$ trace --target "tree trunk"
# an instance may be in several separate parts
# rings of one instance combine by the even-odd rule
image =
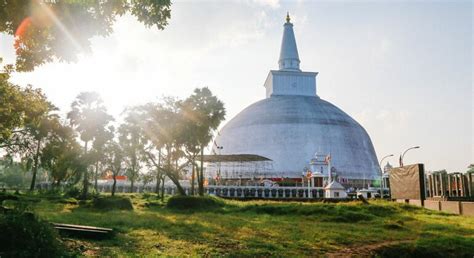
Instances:
[[[86,167],[86,169],[84,171],[83,186],[82,199],[87,199],[88,191],[88,183],[89,185],[88,178],[88,167]],[[84,155],[88,155],[87,154],[88,141],[85,142],[84,151]]]
[[[162,176],[160,171],[159,169],[161,165],[161,149],[159,150],[158,165],[157,171],[156,184],[156,188],[155,190],[158,195],[159,195],[159,191],[160,181]]]
[[[165,176],[162,175],[161,178],[162,183],[161,194],[161,198],[162,202],[164,201],[164,197],[165,185]]]
[[[41,138],[37,140],[37,146],[35,155],[34,159],[34,163],[32,179],[30,187],[30,191],[33,191],[35,187],[35,184],[38,167],[39,154],[41,142]]]
[[[134,191],[134,172],[132,171],[131,175],[132,175],[130,179],[131,183],[131,187],[130,192],[133,193]]]
[[[160,188],[161,180],[161,176],[159,171],[157,168],[156,184],[155,188],[155,192],[158,196],[160,193]]]
[[[114,172],[113,175],[113,183],[111,192],[111,196],[114,196],[115,195],[116,187],[116,176]]]
[[[181,195],[185,196],[186,194],[186,193],[183,187],[180,185],[179,181],[180,180],[176,178],[172,175],[168,173],[168,176],[172,182],[176,185],[178,193],[180,194],[178,195]]]
[[[199,195],[202,196],[204,195],[204,184],[203,167],[203,156],[204,148],[202,145],[201,148],[200,161],[201,161],[199,174],[200,179],[199,184]]]
[[[99,165],[99,161],[96,161],[95,168],[95,179],[94,188],[97,193],[98,191],[98,175]]]
[[[194,188],[195,182],[195,167],[194,160],[192,160],[192,173],[191,188],[191,194],[193,197],[194,193],[195,187]]]

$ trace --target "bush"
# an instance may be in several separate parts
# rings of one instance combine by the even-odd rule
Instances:
[[[131,199],[127,197],[117,196],[113,196],[115,197],[98,197],[94,198],[92,202],[92,206],[97,209],[107,210],[111,209],[126,210],[133,210],[133,205]]]
[[[0,204],[5,200],[18,200],[19,198],[18,196],[7,193],[0,193]]]
[[[81,193],[81,190],[78,188],[74,186],[69,188],[65,191],[65,192],[64,196],[67,197],[76,198],[76,199],[80,197]]]
[[[57,231],[52,228],[50,224],[41,220],[32,213],[14,209],[0,214],[0,227],[1,231],[0,236],[0,257],[55,257],[68,256],[68,254],[65,247],[60,240]]]
[[[222,200],[216,197],[202,196],[172,196],[168,201],[166,206],[169,208],[183,210],[196,210],[211,209],[223,207],[226,204]]]

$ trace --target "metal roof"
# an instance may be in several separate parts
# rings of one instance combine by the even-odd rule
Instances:
[[[211,162],[209,163],[218,162],[242,162],[263,161],[270,161],[272,160],[262,156],[251,154],[232,154],[228,155],[204,155],[203,159],[205,163],[206,162]]]

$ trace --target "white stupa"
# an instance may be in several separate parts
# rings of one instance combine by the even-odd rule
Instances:
[[[288,15],[283,34],[280,56],[278,61],[279,69],[270,71],[264,84],[266,91],[266,98],[247,107],[225,125],[216,139],[217,145],[222,146],[221,154],[256,154],[270,159],[274,162],[272,174],[266,173],[266,177],[278,177],[301,178],[303,168],[306,167],[315,152],[330,153],[332,166],[339,177],[354,183],[361,183],[367,180],[374,180],[379,178],[379,167],[372,143],[366,131],[354,119],[332,104],[320,98],[317,94],[316,80],[317,72],[305,72],[300,70],[300,61],[292,24]],[[238,175],[250,179],[256,175]]]

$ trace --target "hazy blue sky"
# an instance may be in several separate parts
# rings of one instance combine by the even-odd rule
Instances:
[[[265,97],[263,85],[269,69],[276,69],[285,15],[287,11],[291,13],[303,71],[318,71],[318,96],[335,104],[362,124],[372,138],[378,157],[392,153],[397,156],[406,148],[416,145],[423,147],[406,155],[405,163],[423,162],[429,170],[445,169],[465,172],[467,164],[474,163],[474,92],[472,84],[473,61],[473,6],[471,1],[428,2],[396,1],[385,2],[305,1],[283,2],[276,0],[244,0],[240,1],[221,1],[177,2],[173,4],[170,25],[163,31],[147,29],[131,17],[122,17],[115,26],[115,32],[107,38],[93,38],[92,54],[81,57],[77,64],[53,63],[41,67],[31,73],[14,74],[13,81],[22,85],[30,84],[43,88],[51,100],[66,112],[78,92],[93,90],[101,93],[109,109],[117,117],[124,107],[151,101],[165,95],[184,97],[190,94],[195,87],[207,86],[225,102],[229,119],[250,104]],[[13,60],[12,38],[0,34],[0,56],[6,56],[6,62]],[[389,162],[398,163],[395,156]]]

